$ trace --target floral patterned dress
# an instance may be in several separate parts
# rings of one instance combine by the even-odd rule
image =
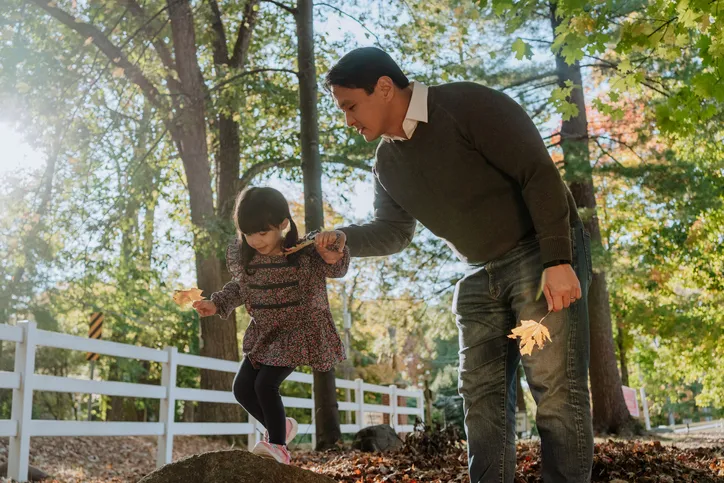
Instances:
[[[244,304],[252,319],[244,335],[242,348],[244,354],[256,368],[260,364],[272,366],[293,367],[307,365],[318,371],[327,371],[345,359],[345,350],[332,318],[326,288],[326,278],[341,278],[347,273],[350,259],[348,248],[344,247],[344,257],[335,264],[327,264],[312,246],[304,248],[293,262],[283,255],[266,256],[257,253],[245,270],[242,264],[240,245],[238,241],[228,246],[226,254],[227,266],[233,278],[221,291],[213,293],[211,297],[217,308],[217,313],[226,320],[235,308]]]

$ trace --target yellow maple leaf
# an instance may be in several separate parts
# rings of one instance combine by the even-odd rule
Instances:
[[[531,320],[522,320],[520,326],[512,329],[511,333],[507,336],[512,339],[520,338],[520,349],[521,355],[530,355],[537,344],[539,349],[542,349],[546,339],[551,341],[549,330],[541,323],[548,314],[539,321]]]
[[[173,298],[174,302],[180,306],[185,309],[189,308],[194,301],[206,299],[202,295],[203,291],[199,289],[194,287],[189,289],[183,290],[178,290],[174,292]]]

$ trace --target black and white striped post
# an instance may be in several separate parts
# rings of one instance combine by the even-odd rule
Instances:
[[[91,339],[102,339],[102,335],[103,321],[104,317],[102,312],[96,312],[91,314],[89,328],[88,337]],[[90,361],[90,380],[93,380],[94,376],[94,370],[95,362],[100,358],[98,353],[87,352],[85,360]],[[89,394],[88,405],[88,421],[92,421],[92,394]]]

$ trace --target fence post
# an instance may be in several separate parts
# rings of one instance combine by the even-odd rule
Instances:
[[[175,347],[165,347],[168,354],[168,361],[162,365],[162,384],[166,390],[166,397],[160,401],[159,421],[164,423],[164,434],[158,436],[157,453],[157,459],[156,463],[157,469],[172,462],[175,415],[175,393],[177,374],[177,363],[178,349]]]
[[[11,420],[16,421],[17,427],[16,436],[9,439],[8,467],[7,476],[14,480],[23,481],[28,479],[30,431],[32,415],[32,399],[33,395],[32,376],[34,372],[36,347],[35,342],[35,335],[38,325],[33,321],[23,321],[17,325],[23,329],[23,340],[16,343],[14,372],[20,375],[20,387],[13,390],[13,395],[11,415]]]
[[[316,412],[315,393],[314,382],[312,382],[311,387],[312,410],[312,414],[311,425],[312,425],[311,438],[312,450],[316,450],[317,442],[316,416]]]
[[[391,411],[390,416],[390,426],[396,431],[399,424],[397,410],[398,403],[397,394],[397,385],[390,385],[390,407]]]
[[[357,404],[356,415],[355,417],[357,425],[360,431],[364,426],[364,400],[363,381],[360,377],[355,380],[355,400]]]
[[[651,430],[651,424],[649,414],[648,406],[645,389],[642,385],[640,388],[640,393],[643,411],[645,420],[645,424],[646,430]]]
[[[258,441],[258,433],[259,423],[250,413],[246,413],[248,414],[248,422],[251,426],[251,433],[248,434],[248,438],[247,447],[249,452],[251,452],[255,446]]]
[[[423,391],[419,389],[419,394],[417,397],[417,403],[416,405],[418,410],[418,414],[416,417],[415,426],[417,426],[419,422],[425,423],[425,399]]]

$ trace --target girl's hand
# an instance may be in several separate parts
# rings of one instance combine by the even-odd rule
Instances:
[[[346,243],[346,235],[341,231],[335,230],[333,231],[327,231],[318,233],[315,237],[315,246],[318,252],[327,264],[334,264],[343,258],[343,250]]]
[[[212,316],[217,313],[217,308],[213,301],[207,300],[200,300],[193,302],[192,307],[203,317]]]

